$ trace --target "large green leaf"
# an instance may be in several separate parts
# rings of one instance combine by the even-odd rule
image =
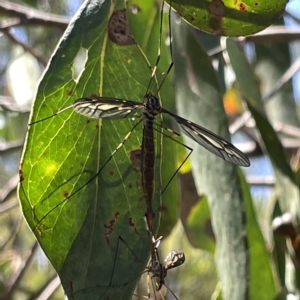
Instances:
[[[225,1],[215,0],[210,1],[206,0],[201,1],[195,0],[186,1],[184,0],[168,0],[181,17],[182,17],[190,24],[204,31],[215,34],[222,35],[231,36],[250,35],[262,30],[276,22],[282,14],[285,8],[287,1],[285,0],[273,1],[263,1],[251,0],[245,1],[223,0]]]
[[[206,196],[210,207],[213,229],[216,237],[218,270],[222,284],[223,299],[247,299],[248,295],[249,265],[249,252],[246,232],[245,208],[239,175],[237,167],[222,160],[201,147],[191,143],[186,137],[185,142],[194,149],[191,159],[194,178],[198,193]],[[198,43],[193,28],[184,22],[173,22],[172,27],[174,35],[174,57],[176,92],[178,111],[182,117],[187,117],[191,120],[229,139],[228,124],[224,110],[221,94],[215,71],[212,66],[210,59]],[[199,225],[199,237],[202,231]]]
[[[143,217],[146,212],[141,184],[141,176],[139,166],[132,157],[133,151],[141,146],[142,123],[132,132],[129,138],[103,169],[99,176],[94,177],[101,166],[105,164],[112,153],[138,120],[90,120],[69,109],[51,118],[29,126],[25,147],[21,164],[21,181],[19,189],[19,195],[25,217],[48,257],[59,274],[66,293],[71,299],[121,299],[126,299],[131,295],[137,278],[144,269],[149,256],[149,241]],[[107,36],[107,26],[109,17],[113,11],[122,9],[122,2],[112,5],[110,1],[101,2],[87,1],[72,21],[55,52],[39,86],[30,122],[41,120],[54,114],[61,109],[73,103],[75,99],[93,94],[134,100],[142,102],[149,82],[150,72],[147,62],[138,45],[134,44],[122,46],[116,44]],[[160,166],[159,154],[156,163],[155,199],[154,207],[156,214],[155,231],[159,220],[158,206],[160,205]],[[79,50],[86,53],[87,57],[79,79],[75,81],[73,65]],[[160,152],[160,135],[156,137],[158,155]]]

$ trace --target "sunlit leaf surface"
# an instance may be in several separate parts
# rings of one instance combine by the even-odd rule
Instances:
[[[143,218],[145,211],[144,197],[142,192],[140,166],[132,155],[141,145],[142,123],[137,127],[119,150],[105,166],[99,176],[95,177],[100,167],[104,165],[112,153],[139,119],[107,120],[89,119],[69,109],[49,119],[30,125],[21,165],[21,181],[19,193],[25,217],[48,257],[58,272],[66,293],[70,299],[120,299],[120,294],[124,300],[131,295],[137,279],[144,269],[149,256],[149,241]],[[90,1],[84,5],[79,13],[74,18],[57,48],[39,87],[30,123],[49,117],[70,104],[77,98],[94,94],[143,102],[150,76],[150,70],[140,49],[129,36],[120,42],[117,36],[112,36],[117,28],[112,28],[108,35],[107,23],[113,11],[122,11],[122,3],[112,4],[108,1],[103,3]],[[156,162],[155,210],[158,211],[160,196],[159,158]],[[75,64],[81,60],[81,67],[77,71]],[[160,145],[159,135],[157,139],[158,154]],[[159,219],[159,213],[157,213],[155,228]]]
[[[233,36],[248,35],[253,34],[264,29],[277,21],[283,13],[287,2],[286,0],[272,1],[271,0],[267,1],[253,0],[244,1],[224,0],[226,1],[217,0],[207,1],[209,0],[201,1],[193,0],[189,1],[179,0],[169,0],[168,3],[172,3],[172,5],[179,15],[183,17],[187,22],[200,29],[207,32],[220,35]]]

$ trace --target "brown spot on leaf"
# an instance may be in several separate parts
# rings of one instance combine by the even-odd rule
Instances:
[[[63,196],[66,198],[70,197],[69,196],[69,192],[67,191],[62,191]]]
[[[223,33],[223,17],[225,16],[226,12],[226,8],[222,0],[213,0],[209,3],[208,7],[208,11],[210,12],[209,20],[209,24],[214,33],[222,35]]]
[[[129,220],[129,224],[130,226],[134,226],[134,223],[132,217],[130,217]]]
[[[222,24],[223,26],[222,18],[215,16],[211,16],[209,20],[209,22],[210,26],[214,33],[214,34],[218,34],[222,35],[223,33]]]
[[[131,216],[129,219],[129,224],[132,228],[133,226],[135,231],[138,235],[138,232],[134,222]]]
[[[117,44],[123,46],[129,45],[136,44],[136,43],[132,35],[131,36],[129,25],[127,19],[126,13],[126,9],[122,9],[120,10],[114,11],[108,22],[108,35],[111,40],[112,41]]]
[[[213,0],[209,3],[208,8],[209,12],[217,16],[224,17],[226,12],[226,8],[223,2],[224,1],[218,0]]]
[[[245,4],[244,3],[240,3],[239,6],[239,10],[242,11],[247,11],[247,8]]]
[[[109,237],[110,235],[113,231],[113,227],[115,223],[116,222],[118,217],[120,214],[117,210],[114,215],[114,218],[110,220],[108,224],[104,224],[105,232],[105,238],[108,245],[109,245]]]
[[[137,165],[140,166],[141,164],[141,154],[142,150],[140,149],[135,149],[130,151],[130,155],[129,156],[131,161],[133,165]]]
[[[20,182],[24,181],[24,179],[23,172],[21,168],[22,168],[22,164],[20,164],[19,169],[19,178]]]

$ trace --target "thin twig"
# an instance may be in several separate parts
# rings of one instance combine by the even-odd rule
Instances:
[[[8,245],[12,243],[14,241],[17,234],[18,233],[23,220],[23,216],[22,218],[21,214],[18,214],[18,216],[15,220],[13,226],[10,231],[9,234],[9,236],[7,236],[6,240],[2,240],[2,242],[0,246],[1,249],[3,249]]]
[[[272,125],[275,131],[278,132],[288,135],[289,135],[295,138],[300,138],[300,129],[297,127],[287,124],[285,124],[281,122],[275,121]]]
[[[30,112],[31,108],[29,106],[19,105],[16,103],[14,101],[12,97],[4,96],[0,96],[0,111],[6,111],[4,110],[10,111],[22,113],[26,113]]]
[[[18,140],[5,142],[0,142],[0,151],[3,155],[5,153],[14,151],[19,150],[23,147],[24,142],[23,138],[22,140]],[[0,202],[1,200],[1,195],[0,197]]]
[[[5,202],[0,204],[0,213],[2,213],[11,209],[19,205],[19,202],[17,198],[11,198],[11,199]]]
[[[299,70],[300,66],[300,57],[296,60],[292,63],[292,64],[280,78],[279,78],[271,91],[267,93],[262,97],[262,101],[265,103],[271,99],[285,84],[287,84],[290,79],[292,79],[293,75]]]
[[[36,58],[39,62],[45,66],[47,66],[46,65],[48,61],[40,52],[31,46],[25,43],[18,39],[13,35],[11,34],[10,30],[6,28],[5,29],[1,28],[3,29],[0,28],[1,32],[2,32],[7,36],[9,40],[21,46],[24,50],[28,52]]]
[[[275,178],[272,176],[253,176],[249,175],[251,176],[246,176],[246,179],[249,184],[253,186],[274,186],[275,182]]]
[[[263,96],[262,97],[262,102],[265,103],[272,100],[272,97],[278,93],[282,88],[282,87],[290,81],[295,73],[299,70],[300,66],[300,58],[298,58],[286,71],[277,81],[272,90],[267,93]],[[232,124],[230,126],[230,133],[232,134],[245,125],[247,121],[251,118],[251,114],[247,111],[246,111]]]
[[[33,8],[8,1],[0,0],[0,13],[7,14],[11,16],[17,17],[20,19],[20,23],[18,25],[22,24],[23,25],[39,25],[55,27],[59,28],[63,30],[66,28],[70,21],[70,18],[68,17],[42,12]]]
[[[9,283],[6,288],[6,289],[2,295],[1,294],[0,300],[4,300],[9,299],[13,296],[12,295],[17,288],[25,272],[30,265],[30,263],[34,256],[36,251],[38,248],[38,244],[36,241],[35,243],[31,249],[27,251],[22,261],[22,265],[20,267],[14,274],[11,278]]]
[[[10,194],[15,191],[19,182],[19,175],[17,174],[10,179],[0,191],[0,201],[1,203],[5,201]],[[1,208],[0,210],[1,212]]]
[[[51,276],[48,280],[39,290],[39,291],[32,295],[28,300],[42,300],[49,299],[50,297],[54,292],[60,286],[61,282],[58,276],[58,275],[54,274],[56,275]]]
[[[289,42],[300,39],[300,28],[296,28],[294,27],[292,28],[284,26],[270,26],[270,27],[255,34],[250,36],[242,37],[238,38],[238,40],[243,41],[250,41],[255,43],[256,44],[261,44],[279,42]]]

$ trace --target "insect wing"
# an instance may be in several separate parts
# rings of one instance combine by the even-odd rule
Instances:
[[[185,256],[183,251],[179,249],[175,249],[177,250],[172,250],[167,256],[165,260],[166,263],[165,268],[168,270],[177,267],[181,265],[185,262]]]
[[[120,99],[103,97],[85,97],[79,99],[74,102],[73,107],[76,112],[85,116],[93,118],[107,118],[111,119],[124,118],[136,117],[141,115],[141,111],[143,108],[143,103],[132,101]]]
[[[172,116],[177,122],[180,126],[184,133],[196,142],[217,156],[218,156],[231,163],[242,166],[246,167],[250,166],[250,162],[248,158],[238,149],[230,143],[224,139],[210,131],[190,121],[180,117],[162,108],[161,112],[166,113]]]

